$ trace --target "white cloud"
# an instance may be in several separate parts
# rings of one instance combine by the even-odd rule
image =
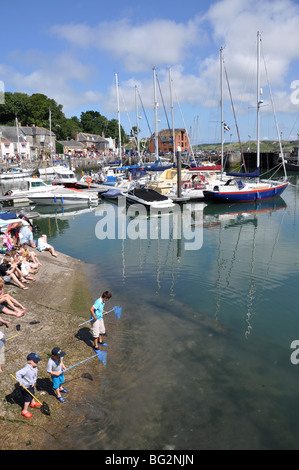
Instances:
[[[124,64],[127,70],[136,72],[149,70],[153,66],[181,63],[188,52],[189,47],[199,43],[200,36],[199,25],[196,20],[190,20],[185,24],[167,20],[156,20],[141,24],[134,25],[127,19],[115,22],[104,22],[95,27],[89,27],[85,25],[57,25],[52,28],[52,32],[67,40],[70,44],[83,48],[92,47],[97,50],[106,52]]]
[[[10,66],[0,66],[0,73],[4,83],[9,83],[11,88],[30,94],[37,93],[41,93],[53,99],[59,104],[63,104],[63,111],[67,114],[69,110],[73,110],[81,106],[99,103],[102,98],[102,94],[92,90],[85,89],[79,93],[76,91],[75,86],[70,85],[73,81],[88,84],[89,78],[95,70],[92,65],[87,66],[68,53],[62,52],[51,60],[48,55],[47,60],[38,52],[31,51],[30,53],[33,70],[29,73],[21,72]],[[9,87],[5,87],[7,91],[11,91]],[[35,56],[35,63],[32,61]]]
[[[297,4],[288,0],[278,0],[261,2],[256,0],[224,0],[213,4],[205,16],[205,19],[212,27],[214,41],[225,46],[224,55],[231,85],[237,99],[245,92],[244,85],[248,80],[253,81],[253,75],[256,69],[256,35],[259,30],[262,35],[262,48],[272,89],[276,87],[280,95],[289,93],[289,76],[292,66],[299,57],[299,50],[297,46],[299,42],[299,8]],[[262,86],[266,85],[266,79],[263,62],[261,62],[262,80]],[[286,111],[286,99],[278,101],[282,105],[282,110]],[[208,73],[209,68],[215,64],[208,64],[204,74]],[[288,111],[291,111],[291,104],[289,99]]]
[[[195,115],[201,111],[199,107],[216,108],[219,104],[219,48],[225,46],[224,57],[234,101],[242,112],[256,102],[256,37],[258,29],[262,33],[263,47],[277,111],[296,113],[299,109],[291,103],[291,82],[299,78],[293,70],[299,57],[299,5],[291,0],[262,1],[257,0],[221,0],[212,4],[204,16],[195,17],[184,23],[163,19],[140,22],[135,25],[132,20],[106,21],[92,27],[88,23],[55,25],[50,30],[56,41],[64,39],[67,52],[62,47],[57,56],[46,55],[39,51],[24,51],[11,62],[22,64],[22,67],[0,65],[1,79],[19,90],[29,93],[39,92],[44,93],[63,105],[65,113],[86,106],[101,107],[103,112],[116,113],[116,103],[115,88],[101,89],[100,74],[111,75],[110,84],[116,71],[122,71],[119,75],[120,93],[124,98],[126,110],[135,111],[135,86],[137,82],[145,108],[153,108],[153,94],[152,67],[156,65],[165,103],[169,104],[169,89],[168,66],[171,66],[175,94],[180,103],[187,103],[195,109]],[[225,99],[229,101],[228,91],[225,86]],[[262,84],[265,88],[266,81],[263,75]],[[241,109],[240,103],[244,103],[244,110]],[[159,112],[163,112],[161,102]],[[95,75],[98,81],[92,81]]]

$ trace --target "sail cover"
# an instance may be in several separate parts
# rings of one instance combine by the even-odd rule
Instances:
[[[259,169],[257,169],[253,172],[249,173],[238,173],[230,172],[226,173],[227,176],[242,177],[246,177],[250,178],[259,177]]]

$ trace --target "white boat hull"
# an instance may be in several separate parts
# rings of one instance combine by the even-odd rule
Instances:
[[[34,170],[19,170],[21,171],[16,171],[0,173],[0,180],[5,180],[22,179],[26,178],[32,175],[33,171]]]
[[[88,193],[83,191],[77,190],[71,190],[64,189],[63,191],[55,189],[56,190],[51,191],[48,193],[39,193],[29,196],[30,201],[36,204],[45,205],[58,205],[56,206],[65,205],[97,205],[99,201],[97,195],[93,193]]]

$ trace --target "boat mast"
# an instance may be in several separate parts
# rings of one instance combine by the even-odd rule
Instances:
[[[118,79],[117,74],[115,74],[116,84],[117,105],[118,120],[119,136],[119,155],[121,163],[122,166],[122,152],[121,137],[121,133],[120,116],[119,98],[118,81]]]
[[[51,113],[51,109],[49,106],[49,124],[50,140],[50,158],[51,164],[53,163],[52,160],[52,122]],[[70,164],[70,168],[71,170],[71,166]],[[70,160],[71,162],[71,159]]]
[[[137,89],[137,85],[135,85],[135,97],[136,115],[136,123],[137,131],[136,129],[137,135],[137,145],[138,163],[140,160],[140,150],[139,133],[139,123],[138,108],[138,104]]]
[[[160,159],[159,158],[158,145],[158,135],[157,112],[158,104],[156,96],[156,70],[154,66],[153,70],[153,74],[154,90],[154,105],[155,123],[155,148],[156,160]]]
[[[176,162],[175,161],[175,138],[174,119],[174,113],[173,100],[172,87],[171,68],[169,68],[169,80],[170,92],[171,106],[172,124],[172,142],[173,146],[172,159],[172,163]]]
[[[260,48],[261,36],[259,32],[257,34],[257,160],[256,165],[258,170],[260,167],[260,107],[262,103],[262,100],[260,99],[261,95],[260,80]]]
[[[221,47],[220,50],[220,88],[221,96],[220,100],[221,110],[221,178],[222,180],[223,170],[223,160],[224,140],[224,136],[223,138],[224,130],[223,111],[223,47]]]

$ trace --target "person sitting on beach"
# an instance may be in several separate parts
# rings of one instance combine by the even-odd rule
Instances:
[[[58,255],[55,251],[53,246],[47,243],[47,236],[43,234],[38,240],[37,245],[37,249],[41,252],[45,251],[49,251],[52,256],[57,257]]]
[[[24,259],[23,258],[16,247],[15,247],[8,253],[10,257],[10,259],[12,264],[16,263],[17,267],[21,271],[24,278],[33,281],[37,280],[35,278],[31,276],[31,274],[35,274],[38,272],[38,268],[32,266],[29,262]]]
[[[22,244],[26,243],[32,247],[32,248],[36,248],[36,246],[33,239],[32,226],[28,225],[24,226],[24,224],[19,233],[19,238],[21,246]]]
[[[8,315],[13,315],[17,317],[20,317],[24,315],[26,311],[26,308],[19,302],[13,297],[10,294],[4,293],[4,281],[1,277],[0,280],[0,310],[1,312],[1,307],[3,303],[8,305],[9,308],[5,310],[2,307],[2,312]]]
[[[32,268],[38,268],[42,265],[38,259],[37,255],[32,251],[29,251],[29,247],[28,243],[23,243],[21,247],[18,251],[21,257],[28,262],[32,263]]]
[[[18,269],[16,264],[11,265],[10,262],[10,257],[6,255],[5,255],[1,263],[0,264],[0,274],[3,278],[4,282],[8,283],[12,281],[19,287],[22,289],[26,290],[29,288],[23,285],[23,283],[29,283],[29,281],[25,280],[20,270]]]

